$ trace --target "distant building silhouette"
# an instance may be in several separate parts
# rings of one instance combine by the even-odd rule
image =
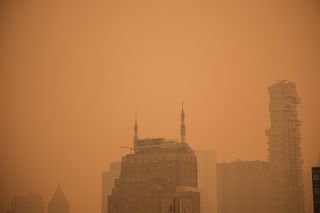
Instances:
[[[224,163],[220,163],[217,165],[218,199],[218,213],[273,213],[270,210],[270,197],[269,172],[268,163],[261,161],[234,161],[236,162]]]
[[[271,122],[270,129],[266,131],[268,138],[268,146],[271,177],[272,197],[272,202],[274,206],[272,210],[273,213],[304,213],[304,199],[302,175],[302,163],[300,143],[300,128],[301,123],[299,119],[298,119],[297,106],[300,102],[300,98],[298,97],[295,83],[287,81],[280,81],[269,87],[270,102],[269,105],[270,118]]]
[[[119,161],[115,162],[110,163],[110,170],[102,173],[102,213],[108,213],[108,196],[111,195],[115,180],[116,179],[119,177],[121,169],[121,162]]]
[[[29,194],[25,196],[15,196],[11,204],[11,213],[44,213],[44,203],[40,195],[34,194]]]
[[[119,178],[115,181],[115,185],[108,200],[108,213],[167,213],[172,212],[200,213],[200,195],[198,191],[197,168],[197,159],[195,153],[186,142],[184,119],[184,112],[182,109],[181,116],[180,142],[173,140],[169,140],[162,138],[156,138],[138,139],[138,125],[135,121],[134,134],[134,144],[133,153],[125,155],[121,161],[121,170]]]
[[[217,183],[216,158],[216,154],[214,151],[210,150],[201,150],[196,152],[198,167],[198,185],[199,191],[201,195],[200,197],[201,205],[201,213],[217,213]]]
[[[57,189],[50,201],[49,200],[48,207],[48,213],[68,213],[70,212],[70,208],[69,203],[65,197],[59,184],[57,188]]]

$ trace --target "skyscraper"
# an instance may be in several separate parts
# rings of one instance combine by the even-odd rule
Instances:
[[[44,213],[44,203],[40,195],[34,194],[29,194],[25,196],[16,196],[13,200],[11,204],[11,213]]]
[[[271,185],[273,194],[272,198],[273,208],[272,212],[277,213],[304,213],[304,203],[302,177],[302,163],[300,143],[300,128],[301,123],[299,119],[298,119],[297,106],[300,102],[297,92],[295,83],[284,80],[276,83],[269,88],[270,101],[269,106],[270,118],[271,122],[270,129],[266,131],[268,138],[268,147],[271,178]]]
[[[139,139],[138,134],[137,121],[135,122],[134,133],[134,153],[128,154],[121,159],[121,170],[119,178],[115,181],[115,185],[108,200],[108,213],[166,213],[173,212],[200,213],[200,195],[198,191],[197,168],[197,159],[195,153],[186,142],[184,120],[184,113],[182,109],[181,117],[180,142],[163,138],[153,138]]]
[[[108,196],[111,195],[113,186],[114,186],[114,181],[119,177],[121,168],[121,162],[119,161],[115,162],[110,163],[110,170],[102,173],[102,213],[108,213],[108,204],[107,199],[108,201]]]
[[[59,184],[58,187],[51,200],[49,201],[48,206],[48,213],[69,213],[70,209],[69,203],[65,197]]]

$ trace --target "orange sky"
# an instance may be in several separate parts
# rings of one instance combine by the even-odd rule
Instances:
[[[269,127],[267,87],[277,80],[288,79],[296,82],[299,95],[303,99],[298,111],[303,124],[301,128],[303,156],[307,170],[315,162],[320,151],[319,133],[320,119],[320,102],[319,98],[320,84],[320,3],[315,0],[294,1],[284,0],[257,1],[253,0],[237,1],[168,0],[158,1],[139,0],[135,1],[125,0],[120,1],[100,0],[95,1],[31,0],[26,1],[8,0],[1,4],[1,60],[0,64],[1,118],[1,140],[0,212],[7,210],[13,196],[30,192],[41,193],[47,203],[59,182],[71,204],[71,213],[100,212],[100,182],[101,172],[107,169],[110,161],[117,160],[128,151],[118,148],[132,143],[134,115],[137,111],[141,138],[160,136],[176,139],[179,135],[179,122],[181,99],[184,99],[186,116],[187,140],[195,149],[216,149],[219,161],[266,159],[266,142],[265,129]]]

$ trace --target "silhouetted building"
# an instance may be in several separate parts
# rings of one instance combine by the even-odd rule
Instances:
[[[268,163],[261,161],[235,161],[237,162],[223,163],[218,163],[217,166],[218,200],[218,213],[271,213],[270,208],[270,201],[269,173]]]
[[[34,194],[29,194],[25,196],[15,196],[11,204],[11,213],[44,213],[44,203],[40,195]]]
[[[102,173],[102,213],[108,213],[108,196],[111,195],[114,184],[115,179],[119,177],[121,168],[121,162],[119,161],[115,162],[110,163],[110,170]]]
[[[320,166],[316,167],[313,167],[312,170],[312,181],[313,195],[313,199],[314,213],[320,213]]]
[[[68,213],[70,212],[70,208],[69,203],[65,197],[59,184],[58,187],[51,200],[49,201],[48,206],[48,213]]]
[[[210,150],[199,150],[201,151],[196,151],[198,170],[198,188],[201,195],[200,199],[201,207],[201,213],[216,213],[217,211],[217,189],[216,158],[216,154],[214,151]]]
[[[121,161],[121,170],[119,178],[115,181],[115,185],[112,191],[112,195],[108,198],[108,213],[162,213],[175,212],[200,213],[200,195],[198,191],[197,168],[197,159],[195,153],[186,142],[184,119],[184,111],[182,110],[181,114],[180,143],[175,140],[169,140],[162,138],[156,138],[138,139],[138,125],[135,121],[134,148],[134,153],[125,155]]]
[[[302,175],[302,163],[300,143],[300,130],[299,128],[301,124],[300,120],[298,119],[297,106],[300,102],[297,92],[295,83],[286,81],[280,81],[269,87],[269,91],[270,99],[269,108],[271,124],[270,129],[265,132],[269,138],[268,143],[269,159],[271,176],[272,198],[273,207],[272,212],[275,213],[304,213],[304,199]]]

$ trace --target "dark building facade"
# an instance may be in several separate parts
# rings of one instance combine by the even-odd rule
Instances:
[[[16,196],[13,200],[11,204],[11,213],[44,213],[44,207],[45,205],[43,201],[41,196],[36,194],[29,194],[25,196]]]
[[[181,141],[169,140],[163,138],[141,139],[138,138],[138,126],[136,121],[134,129],[134,153],[125,155],[121,161],[121,172],[119,178],[115,181],[115,185],[108,199],[108,213],[167,213],[171,212],[200,213],[200,194],[198,191],[197,166],[197,159],[195,153],[186,142],[184,119],[184,112],[182,109],[181,118]]]
[[[271,187],[272,193],[273,213],[304,213],[304,198],[302,174],[302,163],[300,139],[300,128],[301,122],[298,118],[297,106],[300,102],[300,98],[298,97],[295,83],[284,80],[285,81],[280,81],[269,87],[269,92],[270,100],[269,104],[270,120],[270,127],[266,132],[268,139],[268,145]]]
[[[320,213],[320,166],[318,167],[313,167],[312,170],[312,181],[313,195],[313,199],[314,213]]]

